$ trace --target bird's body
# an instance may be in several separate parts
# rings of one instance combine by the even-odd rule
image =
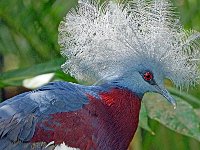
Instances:
[[[90,150],[94,149],[98,150],[105,149],[127,149],[137,128],[138,122],[141,99],[139,96],[128,89],[123,88],[116,85],[88,86],[82,86],[75,84],[64,82],[54,82],[35,91],[22,94],[7,101],[7,103],[0,107],[1,121],[0,129],[1,133],[0,149],[28,149],[45,148],[49,143],[53,142],[53,144],[47,147],[52,148],[58,145],[64,143],[70,147]],[[126,100],[126,105],[120,105],[125,102]]]
[[[62,49],[62,54],[68,58],[62,67],[65,72],[69,73],[78,80],[83,80],[89,83],[96,83],[96,86],[86,86],[63,82],[54,82],[37,90],[19,95],[0,104],[0,150],[7,149],[21,150],[40,149],[52,149],[57,145],[64,143],[69,147],[76,148],[83,150],[126,150],[130,144],[138,125],[140,106],[143,95],[147,92],[153,92],[160,93],[171,103],[176,107],[176,103],[174,99],[164,87],[164,79],[167,78],[171,80],[178,86],[188,86],[197,82],[199,75],[197,61],[200,55],[198,41],[200,34],[194,31],[186,32],[179,23],[171,5],[168,1],[162,0],[152,0],[151,2],[143,0],[128,1],[127,5],[119,3],[111,2],[105,3],[101,5],[97,2],[93,0],[79,0],[79,5],[77,9],[71,11],[61,23],[59,29],[59,43]]]

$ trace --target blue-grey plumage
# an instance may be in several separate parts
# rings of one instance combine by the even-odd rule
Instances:
[[[120,123],[122,120],[120,127],[123,128],[119,131],[127,130],[130,127],[130,134],[124,134],[126,142],[123,142],[120,147],[127,147],[135,132],[137,127],[140,107],[140,99],[136,93],[132,93],[129,89],[120,86],[117,82],[109,83],[97,86],[86,86],[65,82],[53,82],[34,91],[24,93],[14,97],[0,104],[0,150],[21,150],[52,149],[63,142],[73,147],[84,149],[85,146],[92,147],[91,149],[98,145],[96,149],[100,149],[103,147],[111,146],[115,148],[120,146],[116,143],[115,145],[110,145],[112,140],[119,140],[113,133],[116,127],[114,122]],[[105,137],[108,137],[107,144],[101,140]],[[46,148],[46,146],[53,141],[55,143],[50,145]],[[127,101],[124,105],[120,105],[123,101]],[[79,144],[79,139],[80,141],[85,144]],[[128,119],[121,119],[125,117]],[[125,107],[126,111],[122,108]],[[117,134],[121,132],[116,132]],[[110,134],[111,136],[106,136]]]
[[[11,149],[13,148],[20,149],[22,143],[30,140],[33,136],[35,129],[36,123],[45,118],[50,116],[47,115],[61,112],[65,112],[74,111],[81,108],[83,105],[88,103],[88,100],[84,93],[84,92],[88,91],[87,90],[86,86],[83,86],[71,83],[63,82],[55,82],[47,85],[36,90],[29,92],[24,93],[10,99],[0,104],[0,149]],[[43,144],[45,143],[40,143]]]
[[[73,83],[63,82],[53,82],[38,89],[18,95],[5,101],[0,104],[0,150],[17,150],[44,149],[48,145],[48,141],[41,141],[39,142],[31,141],[34,136],[37,132],[35,131],[38,123],[40,128],[45,131],[54,130],[48,127],[45,123],[40,126],[40,123],[44,121],[49,120],[50,123],[55,124],[53,123],[60,124],[54,120],[53,121],[51,115],[68,112],[75,112],[82,109],[85,105],[89,105],[90,101],[89,102],[88,96],[98,99],[101,99],[99,94],[105,92],[109,91],[110,89],[121,88],[117,83],[104,84],[99,86],[86,86]],[[85,109],[92,114],[93,112],[97,111],[95,106],[90,107],[93,111]],[[52,149],[57,145],[55,144],[48,146],[48,149]],[[65,122],[64,121],[65,125],[72,124],[77,124],[69,121],[70,122]],[[76,117],[76,113],[71,115],[75,115]],[[70,127],[68,130],[72,130]]]

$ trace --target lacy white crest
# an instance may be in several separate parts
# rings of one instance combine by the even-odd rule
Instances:
[[[62,67],[64,71],[76,77],[77,79],[91,82],[95,82],[99,80],[108,80],[114,76],[119,76],[125,72],[139,65],[144,61],[149,64],[157,62],[162,68],[163,74],[177,85],[186,85],[188,86],[196,82],[198,77],[198,71],[197,62],[200,57],[199,52],[200,44],[198,41],[200,37],[199,33],[195,31],[185,31],[179,23],[179,19],[173,7],[169,1],[159,0],[155,0],[148,2],[145,0],[131,0],[126,4],[121,4],[110,1],[101,5],[97,2],[93,0],[79,0],[79,4],[78,7],[70,12],[61,23],[59,29],[59,43],[61,46],[63,56],[67,57],[67,61]]]

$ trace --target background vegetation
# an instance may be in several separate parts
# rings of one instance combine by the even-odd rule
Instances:
[[[60,65],[65,61],[60,55],[59,45],[57,44],[58,26],[60,22],[71,7],[73,7],[77,4],[77,0],[42,0],[38,1],[30,0],[1,0],[0,3],[0,81],[0,102],[10,97],[30,89],[25,88],[23,87],[35,88],[34,84],[36,80],[24,80],[42,74],[55,73],[47,76],[50,79],[45,82],[55,80],[63,80],[76,82],[76,80],[69,76],[64,74],[60,69]],[[140,126],[134,139],[134,142],[130,145],[130,149],[141,150],[195,150],[200,149],[200,95],[200,87],[198,86],[186,92],[180,92],[172,87],[170,83],[167,80],[166,84],[171,93],[178,100],[178,107],[175,111],[161,96],[154,94],[149,94],[145,96],[141,114]],[[192,28],[200,32],[200,0],[177,0],[172,3],[174,3],[180,13],[182,23],[186,29]],[[29,83],[33,81],[33,85]]]

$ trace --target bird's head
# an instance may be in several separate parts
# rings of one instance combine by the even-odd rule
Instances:
[[[159,62],[153,62],[153,58],[149,60],[147,57],[144,62],[139,61],[137,62],[141,62],[133,68],[128,71],[129,72],[124,72],[124,74],[119,78],[112,81],[116,82],[117,79],[117,83],[125,87],[127,87],[138,94],[139,96],[143,96],[145,92],[154,92],[158,93],[162,95],[176,108],[176,102],[175,100],[164,87],[164,81],[167,77],[165,70]]]
[[[155,0],[148,2],[142,0],[130,1],[126,4],[122,4],[111,2],[103,3],[102,5],[90,0],[79,0],[79,4],[77,8],[72,10],[61,23],[59,29],[59,43],[62,48],[62,54],[67,57],[67,61],[62,67],[65,72],[69,73],[79,80],[89,81],[91,83],[108,82],[122,86],[142,95],[147,92],[156,92],[161,94],[171,103],[175,106],[175,101],[164,87],[164,79],[168,78],[176,85],[181,87],[190,85],[196,83],[199,76],[197,64],[200,57],[198,41],[200,37],[199,33],[195,31],[185,31],[179,23],[179,20],[170,2],[163,0]]]

